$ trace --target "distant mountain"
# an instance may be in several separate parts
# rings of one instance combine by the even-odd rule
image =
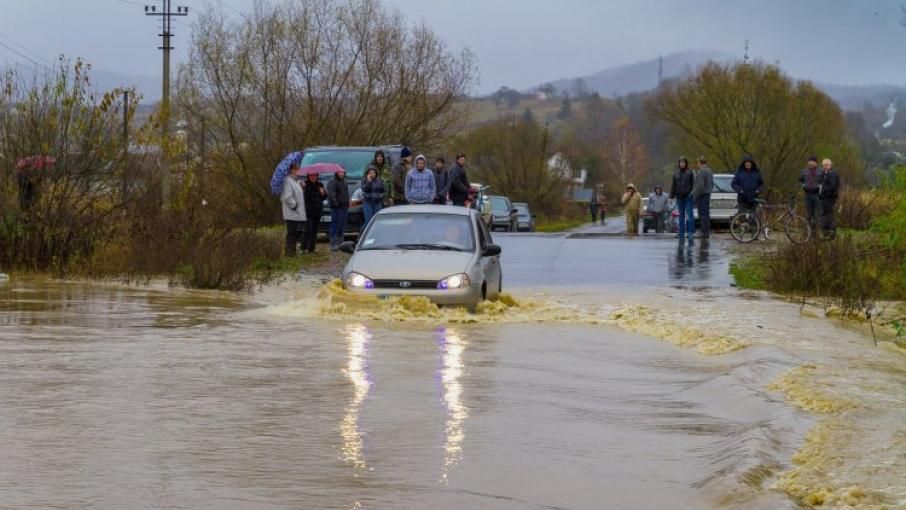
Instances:
[[[609,68],[593,74],[577,78],[565,79],[555,81],[551,84],[559,91],[567,91],[572,93],[576,87],[578,79],[582,79],[591,92],[597,92],[604,97],[611,97],[624,95],[630,93],[654,89],[658,83],[658,69],[660,64],[658,57],[636,63]],[[738,58],[728,52],[707,51],[684,51],[663,56],[663,78],[666,79],[684,76],[692,73],[700,66],[712,60],[722,62],[731,61]]]
[[[655,89],[658,83],[659,59],[655,58],[635,63],[609,68],[590,75],[551,82],[558,92],[568,92],[574,96],[580,79],[589,92],[597,92],[604,97],[612,97]],[[814,83],[840,104],[843,109],[852,110],[861,109],[866,103],[876,107],[885,107],[897,98],[906,99],[906,86],[888,85],[868,85],[860,86],[823,83]],[[690,75],[700,66],[710,61],[726,63],[739,59],[735,55],[723,52],[703,50],[705,51],[684,51],[663,56],[663,79],[669,79]]]

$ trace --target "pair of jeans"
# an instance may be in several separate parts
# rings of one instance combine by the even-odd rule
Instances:
[[[318,212],[315,214],[308,213],[307,217],[304,237],[302,245],[302,251],[314,252],[316,248],[317,238],[320,225],[320,211],[316,211]]]
[[[679,235],[683,236],[688,233],[691,237],[695,230],[695,224],[693,206],[693,199],[691,195],[681,196],[677,196],[675,201],[676,203],[676,207],[679,213]]]
[[[711,194],[709,193],[700,196],[696,199],[702,235],[704,237],[709,237],[711,224],[710,215],[710,206]],[[693,226],[694,224],[694,217],[693,219]]]
[[[821,215],[822,207],[821,200],[816,190],[811,192],[807,191],[805,193],[805,203],[808,221],[813,230],[817,228],[819,223],[819,219]]]
[[[383,206],[382,202],[377,202],[373,203],[365,202],[363,206],[364,221],[362,227],[363,231],[375,214],[381,210]]]
[[[348,215],[348,208],[335,208],[331,207],[331,222],[329,230],[329,235],[332,241],[335,240],[343,240]]]
[[[286,220],[285,254],[288,258],[297,255],[297,245],[302,241],[305,222],[299,221]]]

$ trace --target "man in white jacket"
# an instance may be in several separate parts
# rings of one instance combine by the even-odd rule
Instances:
[[[285,256],[290,257],[297,255],[297,247],[302,240],[306,221],[306,216],[303,189],[298,180],[301,176],[299,165],[294,163],[291,167],[290,172],[284,180],[281,196],[283,218],[286,224],[286,235]]]

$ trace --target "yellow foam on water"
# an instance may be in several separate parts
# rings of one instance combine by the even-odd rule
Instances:
[[[478,304],[473,313],[461,307],[439,307],[427,298],[419,296],[399,296],[382,299],[372,296],[351,293],[344,289],[340,280],[333,280],[322,287],[318,294],[317,310],[320,316],[333,319],[356,319],[379,320],[398,322],[436,322],[459,323],[498,322],[559,322],[583,324],[600,324],[600,319],[592,314],[553,303],[521,298],[517,299],[509,294],[501,294],[495,301],[485,301]]]
[[[844,399],[830,395],[823,389],[821,384],[815,380],[815,374],[818,369],[817,365],[809,363],[792,369],[783,374],[767,386],[769,390],[783,393],[787,400],[803,410],[823,414],[828,414],[841,412],[853,407],[852,403]]]
[[[664,340],[679,346],[688,347],[695,347],[699,353],[707,355],[717,355],[735,351],[746,347],[747,343],[722,335],[709,334],[697,329],[685,326],[656,315],[650,308],[638,305],[621,308],[612,313],[609,318],[612,324],[630,331]]]
[[[882,510],[887,508],[883,494],[871,492],[858,485],[836,486],[830,474],[837,470],[848,460],[845,448],[852,440],[848,435],[852,433],[847,412],[856,409],[856,405],[851,401],[829,394],[825,387],[818,379],[824,369],[814,364],[808,363],[787,371],[768,386],[769,390],[782,392],[788,401],[801,409],[827,416],[807,433],[804,443],[792,459],[793,467],[779,476],[773,487],[784,492],[799,504],[809,507]]]

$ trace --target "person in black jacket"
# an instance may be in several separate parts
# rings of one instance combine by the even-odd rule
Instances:
[[[695,221],[693,207],[693,199],[692,195],[694,187],[694,175],[689,166],[688,160],[683,157],[678,160],[677,166],[677,170],[673,177],[670,194],[670,198],[675,199],[676,207],[679,213],[679,232],[677,237],[683,238],[687,233],[691,241],[695,231]]]
[[[382,209],[385,192],[384,184],[379,175],[378,169],[374,166],[369,166],[366,171],[364,180],[361,185],[361,189],[363,194],[363,204],[364,221],[362,225],[362,231],[365,228],[375,214]]]
[[[327,193],[331,214],[331,222],[329,231],[330,243],[330,251],[337,251],[341,242],[343,241],[350,202],[349,190],[345,178],[345,170],[336,171],[334,178],[327,185]]]
[[[323,209],[322,206],[323,201],[326,196],[326,191],[323,185],[320,181],[317,173],[312,172],[308,174],[303,182],[303,192],[305,204],[306,218],[306,224],[302,247],[302,252],[314,253],[316,249],[317,238],[320,226],[320,221]]]
[[[469,198],[471,187],[469,180],[464,167],[466,160],[465,154],[458,154],[456,157],[456,162],[449,171],[447,179],[447,186],[449,197],[453,204],[457,206],[465,206]]]
[[[754,211],[757,205],[756,200],[763,191],[764,182],[756,163],[752,157],[747,155],[739,166],[731,184],[733,190],[737,192],[738,211]]]
[[[821,180],[819,188],[819,197],[821,201],[822,216],[821,219],[822,228],[827,239],[834,239],[836,234],[834,214],[835,215],[836,202],[839,195],[840,181],[838,173],[833,170],[833,165],[831,159],[824,159],[822,163],[823,171],[821,175]]]

